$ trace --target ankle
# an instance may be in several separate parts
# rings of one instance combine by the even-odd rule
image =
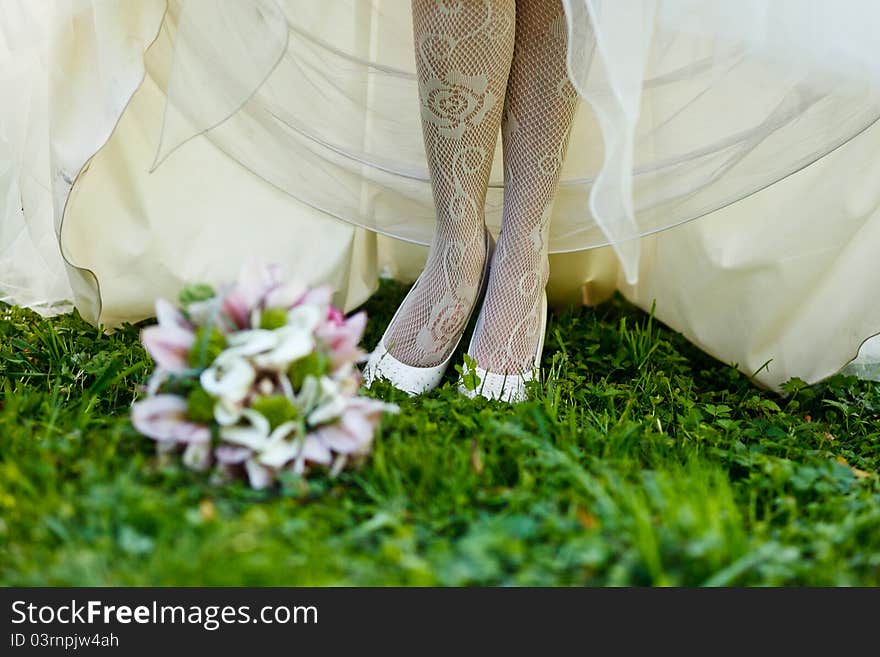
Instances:
[[[451,233],[446,232],[437,234],[430,247],[425,267],[426,272],[438,267],[454,268],[463,271],[482,271],[483,265],[487,256],[485,232],[480,232],[478,237],[470,233],[457,232]]]
[[[543,290],[549,279],[549,255],[544,243],[535,241],[530,234],[523,236],[510,233],[503,233],[499,238],[492,264],[493,271],[503,272],[508,281],[525,272],[534,272],[537,276],[539,287]]]

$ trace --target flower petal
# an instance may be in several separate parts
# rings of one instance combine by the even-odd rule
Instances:
[[[317,404],[321,390],[319,381],[314,375],[307,375],[303,381],[299,393],[296,398],[295,402],[300,411],[305,412]]]
[[[239,329],[247,329],[250,325],[250,317],[251,309],[248,305],[244,297],[239,291],[234,289],[229,291],[223,298],[222,306],[222,310]]]
[[[344,413],[341,420],[341,424],[345,431],[360,445],[369,445],[375,432],[380,416],[374,416],[363,413],[356,409],[350,409]]]
[[[200,374],[200,382],[205,391],[214,396],[222,399],[228,404],[235,404],[242,401],[249,393],[256,378],[256,373],[251,365],[246,359],[232,355],[222,355],[215,360],[213,365]]]
[[[167,300],[160,298],[155,303],[156,318],[159,325],[163,327],[172,327],[192,331],[192,327],[186,320],[180,310]]]
[[[312,410],[307,419],[309,424],[314,426],[333,421],[340,417],[346,409],[348,405],[348,399],[341,394],[340,386],[334,381],[328,377],[322,377],[320,380],[320,392],[316,407]]]
[[[325,447],[336,452],[347,454],[360,452],[363,447],[361,443],[355,439],[355,437],[347,432],[338,422],[337,424],[326,425],[315,431],[314,433],[320,440]]]
[[[220,463],[231,465],[243,463],[253,454],[252,450],[246,447],[242,447],[229,445],[221,445],[216,448],[215,452],[215,456]]]
[[[184,464],[191,469],[199,471],[203,471],[209,468],[212,460],[211,447],[209,442],[199,442],[197,443],[190,443],[185,450],[183,454],[182,460]]]
[[[133,425],[142,434],[159,441],[182,442],[203,442],[210,439],[210,431],[208,427],[190,422],[186,419],[187,401],[181,397],[174,395],[158,395],[133,403],[131,416]]]
[[[304,304],[296,306],[287,312],[287,327],[301,331],[311,333],[316,329],[325,316],[325,311],[320,307],[314,305]]]
[[[273,482],[273,476],[271,470],[259,464],[254,459],[250,459],[245,462],[245,468],[251,487],[255,489],[264,489],[270,486]]]
[[[359,347],[366,325],[367,318],[366,313],[360,312],[348,319],[340,321],[329,317],[316,330],[316,334],[331,350],[332,367],[334,371],[342,369],[363,359],[366,355]]]
[[[278,370],[284,370],[293,362],[310,354],[314,349],[315,343],[311,333],[292,327],[283,327],[274,331],[277,335],[278,344],[269,351],[254,356],[253,360],[256,366],[260,368]]]
[[[214,418],[219,425],[224,426],[228,426],[236,424],[241,420],[243,407],[240,403],[236,404],[231,403],[223,399],[219,399],[214,407]]]
[[[228,341],[229,347],[223,352],[229,356],[251,356],[268,351],[276,347],[279,342],[279,336],[276,331],[263,329],[253,329],[251,330],[241,331],[228,336]]]
[[[300,301],[307,292],[305,285],[298,281],[293,281],[278,286],[268,292],[265,297],[264,302],[266,308],[290,308]]]
[[[282,281],[280,268],[276,265],[266,265],[250,259],[243,265],[235,288],[243,303],[251,310],[263,304],[266,296],[271,290],[281,285]]]
[[[333,286],[325,285],[314,288],[305,293],[298,302],[299,304],[326,307],[330,305],[332,299],[333,291]]]
[[[317,436],[313,434],[309,434],[304,441],[302,448],[302,458],[306,461],[323,465],[329,465],[332,459],[332,453],[325,443]]]
[[[143,329],[141,333],[141,341],[147,351],[159,367],[169,372],[177,372],[188,368],[188,353],[195,341],[195,335],[191,330],[169,325],[155,325]]]
[[[272,433],[267,445],[259,457],[259,462],[269,467],[280,468],[297,457],[302,447],[302,440],[290,439],[289,436],[299,428],[299,424],[295,422],[287,422],[276,428]]]
[[[249,409],[242,410],[242,416],[250,426],[237,425],[220,428],[220,436],[223,441],[246,447],[258,452],[264,448],[268,440],[270,432],[270,426],[268,420],[261,414]]]

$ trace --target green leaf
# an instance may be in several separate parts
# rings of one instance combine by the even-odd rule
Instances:
[[[469,391],[475,391],[481,382],[480,378],[476,373],[477,361],[467,354],[463,354],[464,365],[456,365],[455,368],[460,376],[462,385]]]
[[[196,339],[188,354],[188,360],[190,365],[195,368],[207,368],[227,346],[226,338],[219,330],[216,326],[210,325],[196,329]]]

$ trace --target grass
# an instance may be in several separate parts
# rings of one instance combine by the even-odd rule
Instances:
[[[385,420],[369,463],[336,479],[288,480],[280,491],[255,492],[240,484],[215,488],[206,477],[157,459],[151,442],[135,433],[126,416],[133,394],[151,367],[131,325],[108,337],[73,314],[47,320],[24,310],[0,305],[0,582],[6,585],[810,585],[880,585],[880,385],[838,376],[812,388],[792,380],[785,399],[759,389],[737,371],[706,356],[680,337],[619,299],[598,309],[575,309],[551,319],[545,356],[547,382],[532,389],[533,400],[516,406],[460,398],[451,379],[438,391],[411,400],[384,384],[370,393],[399,402],[402,414]],[[365,342],[373,344],[404,293],[399,286],[386,283],[366,306],[372,317]]]

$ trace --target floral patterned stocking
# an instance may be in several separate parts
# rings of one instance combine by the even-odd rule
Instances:
[[[484,204],[496,141],[500,126],[506,85],[514,46],[515,0],[413,0],[413,18],[423,131],[437,214],[435,235],[424,270],[413,293],[408,298],[388,332],[385,345],[394,357],[412,366],[433,367],[446,359],[463,329],[478,294],[480,278],[485,259]]]
[[[541,328],[540,301],[549,276],[548,253],[549,214],[578,101],[577,93],[569,80],[566,67],[567,35],[564,11],[560,0],[517,0],[515,49],[506,92],[503,132],[505,176],[505,194],[502,230],[492,262],[486,297],[476,329],[470,354],[482,368],[501,374],[515,374],[531,370]]]

